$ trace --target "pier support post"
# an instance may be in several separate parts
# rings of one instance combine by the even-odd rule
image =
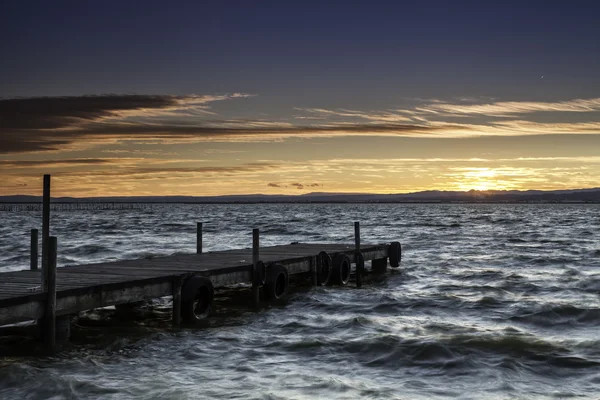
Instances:
[[[386,272],[387,270],[388,261],[387,256],[386,258],[376,259],[372,260],[372,272],[375,273],[382,274]]]
[[[197,237],[196,244],[197,254],[201,254],[203,251],[202,234],[203,224],[202,222],[198,222],[197,225]]]
[[[178,276],[173,280],[172,287],[172,328],[178,328],[181,323],[181,300],[182,282],[182,278]]]
[[[48,247],[49,230],[50,220],[50,191],[51,175],[43,175],[43,188],[42,211],[42,249],[40,282],[41,292],[47,292],[47,279]],[[45,326],[44,318],[37,320],[37,326],[41,340],[44,340]]]
[[[56,345],[56,285],[57,249],[57,241],[56,237],[48,237],[46,274],[46,306],[45,310],[42,337],[47,349],[50,353],[54,353]]]
[[[37,270],[38,268],[38,242],[39,244],[38,235],[38,230],[36,229],[31,229],[30,250],[30,270]]]
[[[47,290],[46,284],[47,280],[48,246],[50,217],[50,191],[51,175],[44,175],[43,180],[43,192],[42,215],[43,220],[42,223],[42,259],[41,282],[42,292]]]
[[[56,340],[59,342],[65,342],[70,339],[71,325],[71,315],[64,315],[56,317]]]
[[[360,254],[360,224],[357,220],[354,224],[355,244],[355,258],[354,256],[356,267],[356,286],[361,287],[362,285],[364,262],[359,262]]]
[[[252,234],[253,241],[252,246],[252,260],[253,264],[252,281],[252,302],[254,309],[259,309],[259,285],[257,277],[260,272],[258,264],[260,260],[259,253],[259,228],[254,228]]]

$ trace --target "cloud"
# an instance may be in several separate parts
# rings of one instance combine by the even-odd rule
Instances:
[[[288,185],[298,189],[302,189],[306,187],[322,187],[323,185],[318,183],[306,184],[295,182]],[[283,186],[279,184],[273,183],[268,183],[267,186],[276,188],[289,187],[287,186]]]
[[[76,166],[87,165],[95,165],[110,164],[116,161],[120,163],[122,159],[112,159],[90,158],[85,159],[72,159],[50,160],[0,160],[0,167],[17,168],[42,167]]]
[[[70,150],[80,149],[124,140],[139,141],[150,144],[196,142],[206,140],[245,141],[266,138],[270,141],[286,137],[320,135],[353,135],[376,134],[380,135],[419,134],[440,129],[417,124],[401,124],[394,122],[366,123],[343,123],[323,125],[297,126],[285,121],[272,121],[261,119],[219,119],[196,115],[197,110],[205,111],[212,102],[253,96],[235,92],[234,94],[218,96],[112,95],[68,97],[53,97],[0,99],[0,154]]]
[[[210,96],[199,96],[195,95],[183,96],[157,95],[120,95],[114,94],[79,96],[22,98],[0,99],[0,132],[37,129],[70,130],[86,122],[100,122],[108,120],[134,116],[150,116],[165,115],[177,110],[188,110],[193,108],[206,109],[211,102],[253,96],[248,94],[235,93],[230,95]]]
[[[567,134],[571,133],[594,134],[600,134],[600,122],[585,122],[563,123],[542,123],[520,120],[514,120],[512,121],[504,121],[494,123],[494,126],[517,132],[521,134]]]
[[[357,118],[382,123],[412,122],[412,119],[406,116],[390,111],[368,112],[344,109],[332,110],[320,108],[294,108],[297,110],[317,115],[308,117],[304,116],[295,117],[298,119],[323,119],[328,116],[333,116],[351,118]]]
[[[557,102],[498,102],[483,104],[460,104],[438,103],[416,108],[423,113],[443,114],[453,116],[485,115],[490,116],[506,116],[538,112],[574,112],[579,113],[600,111],[600,98],[594,98],[590,99],[579,99]]]
[[[40,130],[30,130],[17,132],[0,130],[0,154],[67,150],[93,147],[96,144],[107,144],[126,140],[146,144],[195,143],[207,140],[220,141],[270,141],[292,137],[377,135],[378,136],[438,136],[444,129],[440,126],[427,126],[404,124],[337,124],[308,126],[294,126],[279,123],[265,124],[261,122],[255,124],[247,121],[238,123],[228,120],[220,128],[214,120],[211,126],[152,125],[140,124],[123,125],[119,124],[97,124],[66,131]],[[460,125],[451,124],[447,127],[454,127],[453,132],[457,132],[463,129]],[[238,127],[230,127],[234,123]]]
[[[213,102],[252,97],[248,94],[234,93],[226,95],[187,96],[151,95],[105,95],[95,96],[0,99],[0,154],[51,152],[86,149],[99,145],[129,142],[133,145],[146,144],[150,145],[184,143],[196,143],[206,141],[237,142],[252,142],[284,140],[290,138],[349,136],[389,136],[443,138],[460,138],[486,136],[513,136],[555,134],[600,134],[600,122],[536,122],[520,120],[461,123],[449,122],[446,117],[472,117],[484,115],[495,117],[543,111],[600,112],[600,99],[579,99],[561,102],[499,102],[484,104],[431,102],[408,110],[360,111],[348,109],[296,108],[317,118],[314,122],[299,125],[283,120],[236,118],[218,118],[210,109]],[[290,117],[291,121],[306,116]]]

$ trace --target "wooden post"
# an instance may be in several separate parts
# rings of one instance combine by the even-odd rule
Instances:
[[[356,283],[357,287],[361,287],[362,285],[363,266],[360,266],[358,260],[360,253],[360,224],[357,220],[354,224],[355,244],[355,252],[356,274]]]
[[[47,252],[48,256],[47,265],[47,281],[46,304],[44,319],[44,324],[43,339],[49,352],[53,353],[55,351],[56,343],[56,287],[57,265],[57,237],[48,237],[48,247]]]
[[[38,230],[36,229],[31,229],[30,250],[30,270],[37,270],[38,268]]]
[[[42,228],[42,259],[41,282],[41,287],[42,291],[47,291],[47,274],[48,252],[48,244],[50,220],[50,191],[51,175],[44,175],[43,180],[43,196],[42,211],[43,215]]]
[[[203,252],[202,245],[202,230],[203,224],[202,222],[198,222],[197,225],[197,239],[196,243],[197,247],[197,254],[201,254]]]
[[[252,234],[253,238],[252,249],[252,260],[253,264],[252,283],[252,301],[254,309],[258,309],[259,305],[259,286],[257,276],[259,272],[258,268],[259,256],[259,228],[254,228]]]
[[[173,295],[172,302],[172,324],[173,328],[179,327],[181,323],[181,301],[182,279],[179,275],[173,281],[172,285],[173,285],[172,291]]]

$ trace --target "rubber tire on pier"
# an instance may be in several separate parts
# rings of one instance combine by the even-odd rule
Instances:
[[[289,285],[289,275],[286,267],[279,263],[269,264],[267,277],[266,281],[262,288],[264,297],[267,300],[278,300],[285,296],[288,291]]]
[[[262,286],[266,283],[267,279],[267,266],[262,261],[258,261],[257,266],[257,271],[258,273],[256,278],[255,276],[254,283],[258,286]]]
[[[198,320],[206,318],[209,314],[213,305],[214,295],[214,288],[212,282],[209,278],[195,275],[187,279],[182,286],[181,297],[181,312],[182,322],[186,324],[193,324]]]
[[[391,242],[388,248],[388,254],[390,266],[393,268],[397,268],[400,266],[401,258],[402,254],[401,245],[399,242]]]
[[[328,284],[331,278],[332,272],[332,260],[330,255],[326,251],[321,251],[317,257],[317,286],[324,286]]]
[[[350,260],[348,256],[342,253],[336,253],[333,258],[332,263],[332,274],[330,284],[335,285],[346,286],[350,278],[351,266]]]

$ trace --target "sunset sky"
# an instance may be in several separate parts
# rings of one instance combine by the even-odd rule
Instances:
[[[0,195],[40,194],[42,174],[53,174],[53,196],[275,194],[301,194],[311,192],[401,193],[425,190],[559,189],[600,187],[600,1],[225,1],[181,2],[4,1],[0,7],[0,172]]]

